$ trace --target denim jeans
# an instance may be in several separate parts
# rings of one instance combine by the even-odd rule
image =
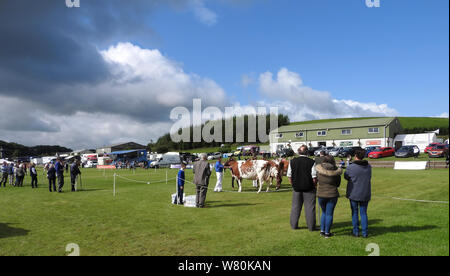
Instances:
[[[352,213],[353,234],[358,236],[359,232],[359,214],[361,217],[361,223],[362,233],[363,237],[368,235],[368,218],[367,214],[368,202],[361,202],[350,200],[350,202]],[[359,208],[359,213],[358,211]]]
[[[337,197],[333,198],[323,198],[319,197],[318,200],[320,206],[322,211],[321,222],[320,229],[321,227],[321,232],[328,233],[330,233],[331,227],[333,223],[333,216],[335,207],[337,203],[338,199]]]

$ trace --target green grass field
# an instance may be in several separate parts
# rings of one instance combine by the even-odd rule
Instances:
[[[309,232],[306,228],[304,216],[300,217],[300,230],[291,230],[289,224],[291,196],[286,178],[283,183],[282,191],[257,194],[249,181],[244,182],[244,193],[226,192],[219,193],[209,192],[207,196],[207,208],[201,209],[171,205],[169,196],[176,191],[174,178],[178,170],[168,170],[169,182],[165,183],[166,169],[126,171],[116,171],[122,176],[142,183],[117,178],[116,187],[117,195],[113,197],[113,172],[83,169],[83,191],[69,192],[69,179],[66,178],[65,192],[61,194],[48,192],[47,185],[41,175],[38,190],[31,189],[28,178],[24,188],[10,187],[0,188],[0,255],[67,255],[66,244],[75,243],[79,245],[81,255],[219,255],[234,256],[261,255],[265,256],[282,255],[369,255],[365,250],[367,243],[378,243],[381,255],[449,255],[449,204],[395,200],[390,197],[444,201],[449,199],[449,170],[403,171],[374,168],[372,189],[373,198],[369,205],[370,238],[366,239],[350,237],[351,221],[348,199],[341,197],[336,208],[333,230],[335,236],[330,239],[321,238],[318,232]],[[231,192],[230,175],[226,172],[224,180],[224,189]],[[186,195],[194,195],[194,187],[187,184]],[[341,194],[345,194],[346,181],[343,181]],[[215,186],[215,175],[210,182],[210,189]],[[187,180],[192,180],[192,174],[188,169]]]

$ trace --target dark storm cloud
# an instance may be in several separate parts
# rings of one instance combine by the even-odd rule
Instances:
[[[18,0],[2,0],[0,4],[0,68],[2,72],[0,83],[2,89],[14,93],[45,92],[35,88],[42,86],[47,89],[47,85],[81,83],[95,83],[108,78],[109,74],[105,64],[96,47],[105,45],[118,39],[130,39],[135,35],[152,32],[145,24],[145,17],[149,15],[158,2],[152,1],[124,1],[99,0],[91,1],[82,1],[82,8],[67,8],[64,0],[42,0],[38,1]]]
[[[167,107],[156,105],[150,108],[141,101],[132,106],[129,101],[124,102],[123,98],[112,97],[107,91],[99,91],[97,85],[114,80],[109,69],[98,49],[104,49],[120,41],[139,41],[139,37],[145,39],[155,34],[146,22],[160,5],[168,5],[177,9],[182,9],[188,1],[109,0],[81,1],[81,8],[67,8],[64,0],[41,0],[37,1],[21,0],[1,0],[0,7],[0,95],[17,98],[33,102],[38,107],[49,112],[61,114],[71,114],[77,111],[121,113],[146,121],[168,119]]]

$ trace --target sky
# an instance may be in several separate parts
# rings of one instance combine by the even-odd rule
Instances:
[[[46,144],[67,146],[74,149],[93,148],[118,142],[133,141],[145,144],[168,132],[175,122],[170,117],[171,110],[179,105],[191,109],[194,97],[202,100],[202,107],[213,106],[223,109],[232,105],[246,109],[259,106],[268,108],[276,106],[280,113],[287,114],[292,121],[332,118],[372,116],[416,116],[449,117],[449,0],[380,0],[380,7],[368,7],[365,0],[221,0],[80,0],[80,7],[67,8],[65,0],[0,0],[0,139],[27,145]]]

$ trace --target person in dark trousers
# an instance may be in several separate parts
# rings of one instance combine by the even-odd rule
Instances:
[[[64,185],[64,166],[63,161],[59,158],[57,158],[57,162],[55,163],[55,167],[58,184],[58,192],[61,193]]]
[[[35,164],[33,163],[31,163],[30,169],[31,185],[32,188],[38,188],[38,182],[37,171],[35,167]]]
[[[183,162],[181,163],[181,167],[178,173],[177,178],[177,195],[176,204],[183,205],[183,198],[185,179],[185,172],[186,164],[187,163]]]
[[[292,207],[290,217],[290,224],[292,229],[298,229],[298,221],[301,214],[303,204],[305,208],[306,225],[310,231],[316,231],[316,212],[315,208],[316,204],[316,192],[315,183],[316,173],[314,164],[314,160],[310,159],[307,155],[308,149],[306,145],[302,145],[298,150],[299,157],[294,158],[290,161],[287,173],[287,176],[293,188]]]
[[[352,216],[353,232],[354,237],[358,237],[360,232],[359,225],[359,214],[361,218],[362,237],[368,237],[368,219],[367,212],[368,204],[371,198],[371,184],[372,170],[371,166],[364,158],[365,154],[365,150],[357,150],[355,153],[355,161],[349,165],[343,177],[348,181],[346,195],[350,202]]]
[[[1,168],[1,173],[2,177],[0,183],[0,188],[3,183],[3,187],[6,187],[6,184],[8,180],[8,174],[9,168],[6,162],[3,162],[3,164]]]
[[[14,170],[15,170],[13,162],[12,164],[11,162],[8,168],[9,182],[10,186],[14,186],[14,172],[15,174]]]
[[[209,180],[211,173],[210,165],[207,161],[207,157],[206,153],[201,155],[201,160],[195,163],[193,167],[194,179],[194,183],[196,186],[196,207],[200,208],[204,208],[205,206],[206,195],[208,190]]]
[[[52,164],[51,163],[47,172],[47,177],[49,181],[49,191],[52,192],[52,188],[53,186],[53,191],[56,192],[56,170],[54,165]]]
[[[335,209],[339,196],[338,188],[341,183],[341,176],[343,172],[342,168],[337,167],[333,156],[327,155],[323,159],[321,164],[316,165],[317,179],[317,195],[320,208],[321,206],[322,212],[321,221],[320,225],[321,231],[320,233],[322,237],[328,238],[332,236],[331,229],[333,222],[334,209]]]
[[[80,161],[76,160],[78,161],[73,162],[73,163],[70,167],[71,186],[71,190],[72,192],[76,191],[75,186],[78,174],[79,175],[81,175],[81,172],[79,168],[80,162]]]
[[[23,187],[23,182],[25,175],[24,166],[25,165],[21,164],[16,168],[16,186],[19,187]]]

